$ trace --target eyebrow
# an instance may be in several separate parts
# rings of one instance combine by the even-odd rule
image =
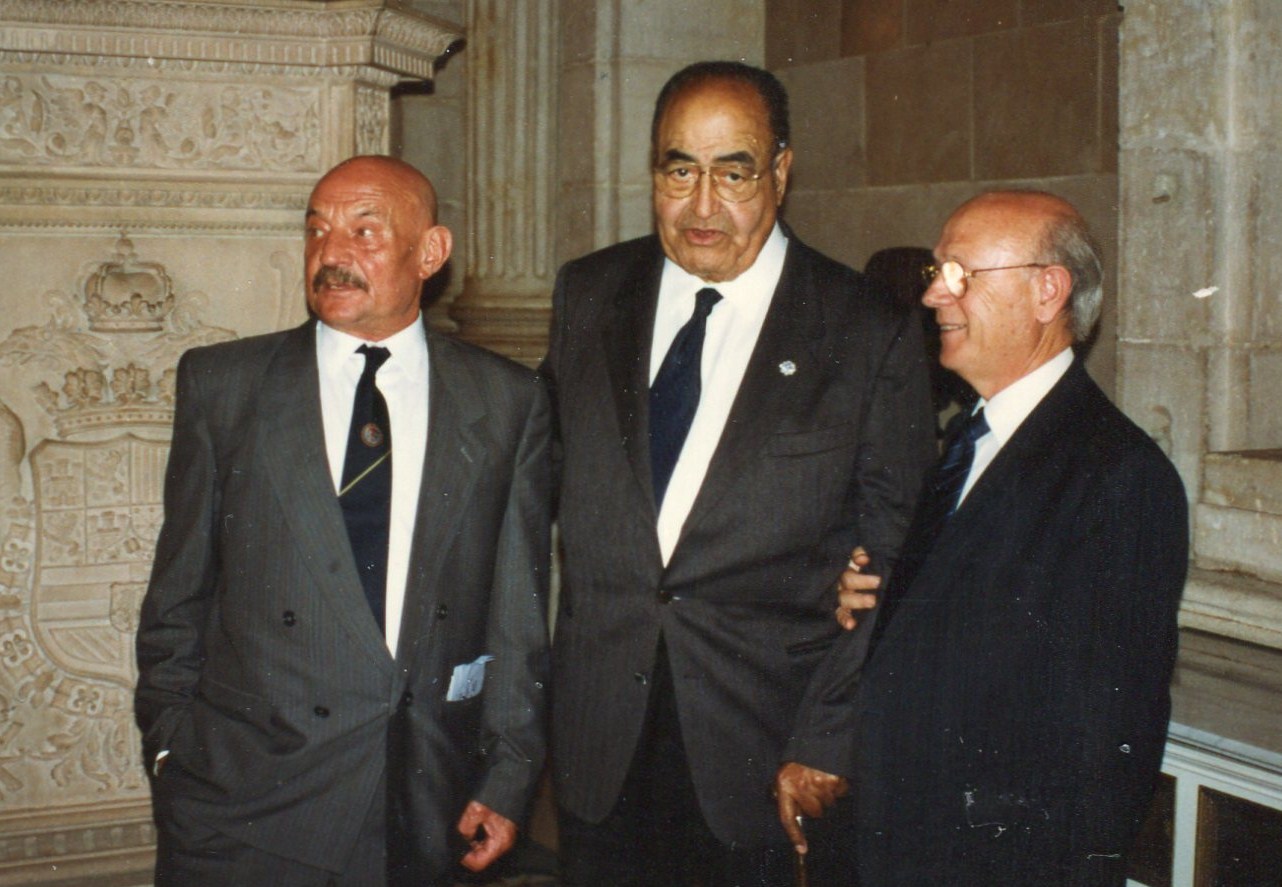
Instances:
[[[755,167],[757,159],[748,151],[741,150],[725,155],[719,156],[713,159],[713,165],[736,164]],[[678,161],[697,164],[696,158],[682,151],[670,148],[663,156],[663,163]]]
[[[357,211],[356,216],[360,218],[374,217],[381,218],[387,214],[380,208],[371,206]],[[305,213],[305,219],[309,219],[321,215],[318,209],[309,206]]]

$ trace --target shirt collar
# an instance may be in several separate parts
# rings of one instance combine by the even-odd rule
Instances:
[[[372,344],[387,348],[391,353],[386,366],[401,369],[413,374],[417,369],[426,365],[427,352],[425,332],[421,312],[414,322],[381,342],[371,342],[338,330],[318,320],[316,331],[316,343],[321,366],[333,372],[340,370],[363,344]]]
[[[989,400],[981,399],[978,406],[983,408],[991,432],[1003,446],[1011,438],[1022,423],[1066,372],[1074,359],[1071,345],[1039,367],[1005,388]]]
[[[722,296],[724,301],[737,309],[754,299],[763,297],[767,299],[773,294],[782,272],[787,250],[787,239],[777,221],[751,266],[733,280],[716,283],[710,283],[686,271],[669,258],[665,260],[661,285],[661,290],[671,287],[674,292],[688,292],[691,299],[701,288],[714,287]]]

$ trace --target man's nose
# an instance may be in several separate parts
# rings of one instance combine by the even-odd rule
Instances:
[[[316,244],[316,255],[322,265],[342,266],[347,264],[346,260],[350,252],[350,240],[334,230],[323,233]]]
[[[713,187],[713,176],[711,170],[702,170],[694,194],[693,210],[700,218],[708,218],[720,209],[721,201]]]
[[[923,305],[928,308],[935,309],[949,305],[956,302],[956,298],[949,292],[943,280],[943,274],[936,274],[923,294],[921,300]]]

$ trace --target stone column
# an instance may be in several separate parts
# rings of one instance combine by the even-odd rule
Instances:
[[[654,102],[664,82],[681,67],[699,60],[736,59],[760,66],[764,60],[765,4],[760,0],[706,0],[698,5],[685,0],[561,0],[558,138],[558,183],[556,225],[556,254],[561,261],[652,231],[651,182],[649,170],[650,124]]]
[[[139,740],[132,721],[133,635],[159,525],[177,357],[187,347],[293,325],[304,318],[301,217],[317,176],[345,156],[388,149],[389,89],[403,79],[431,79],[434,63],[460,35],[389,0],[172,0],[0,0],[0,262],[6,281],[0,292],[0,885],[84,882],[107,875],[116,883],[145,883],[153,835]]]
[[[459,324],[459,335],[533,365],[541,358],[546,341],[554,274],[552,221],[555,166],[552,137],[555,104],[556,0],[524,0],[519,4],[500,0],[468,0],[467,156],[468,257],[463,293],[451,304],[450,315]]]
[[[1121,42],[1119,402],[1166,450],[1181,472],[1192,503],[1194,566],[1183,602],[1183,625],[1282,648],[1282,563],[1277,542],[1282,533],[1282,417],[1276,405],[1282,378],[1282,309],[1276,296],[1282,276],[1277,247],[1282,231],[1277,182],[1282,163],[1282,103],[1276,90],[1282,7],[1248,0],[1169,3],[1162,0],[1127,2]]]

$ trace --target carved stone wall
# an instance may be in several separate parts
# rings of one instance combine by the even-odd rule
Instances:
[[[1277,409],[1277,392],[1282,382],[1282,304],[1277,297],[1282,265],[1277,249],[1282,221],[1277,210],[1277,172],[1282,166],[1282,98],[1275,87],[1282,44],[1282,5],[1241,0],[1183,3],[1137,0],[1126,4],[1121,40],[1119,402],[1167,451],[1183,475],[1193,511],[1193,570],[1183,598],[1182,625],[1282,649],[1282,410]]]
[[[79,883],[82,878],[147,870],[153,834],[132,709],[133,635],[159,524],[177,358],[191,346],[293,325],[304,317],[301,224],[306,197],[319,174],[345,156],[388,150],[390,88],[403,79],[430,79],[435,63],[461,35],[393,0],[175,0],[0,0],[0,434],[0,884]]]

